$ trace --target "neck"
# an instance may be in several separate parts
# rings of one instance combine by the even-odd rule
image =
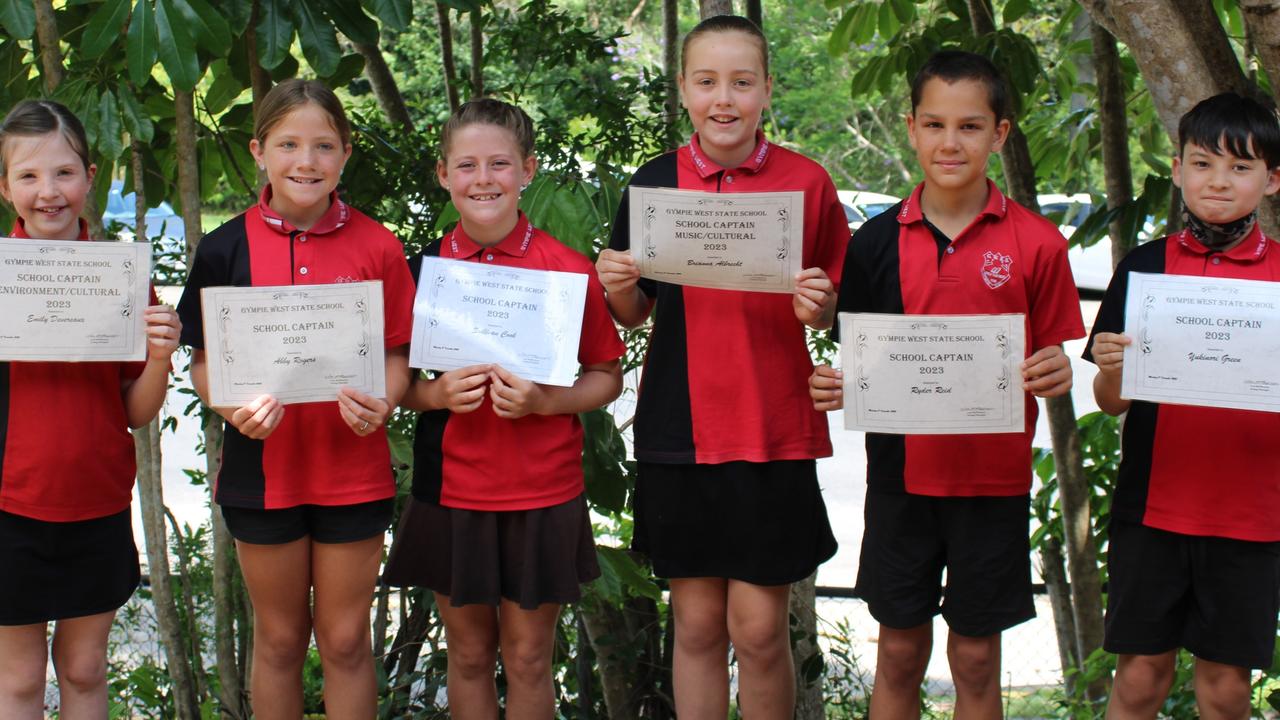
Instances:
[[[1215,252],[1226,252],[1236,247],[1251,233],[1257,218],[1257,209],[1247,215],[1227,223],[1217,224],[1207,222],[1194,215],[1184,204],[1183,213],[1184,224],[1193,237],[1208,249]]]
[[[301,207],[287,205],[279,200],[275,194],[268,203],[270,208],[278,214],[286,221],[299,230],[310,230],[328,210],[333,200],[327,198],[325,202],[313,206]]]
[[[519,220],[519,215],[517,214],[493,224],[474,224],[469,222],[464,217],[460,222],[465,233],[470,240],[481,247],[491,247],[500,243],[514,230]]]
[[[984,177],[983,182],[970,187],[952,190],[938,188],[926,180],[920,199],[922,212],[934,222],[944,222],[950,224],[967,224],[983,210],[989,200],[989,188]]]

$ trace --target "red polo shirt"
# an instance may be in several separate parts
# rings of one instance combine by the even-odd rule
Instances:
[[[1025,314],[1026,354],[1084,335],[1078,297],[1067,260],[1067,243],[1053,223],[1008,199],[990,180],[988,203],[973,222],[940,250],[940,242],[920,211],[921,183],[908,199],[863,225],[852,240],[844,271],[845,285],[838,302],[838,311],[914,314]],[[868,479],[874,487],[932,496],[1010,496],[1028,493],[1031,482],[1031,444],[1038,410],[1033,396],[1026,394],[1025,433],[958,435],[907,435],[867,434]]]
[[[1280,413],[1148,402],[1134,399],[1123,425],[1122,458],[1112,502],[1113,516],[1178,533],[1268,542],[1280,540],[1280,524],[1276,519],[1280,501]],[[1118,265],[1095,320],[1084,358],[1092,362],[1093,337],[1100,332],[1123,333],[1129,273],[1136,272],[1280,282],[1280,249],[1255,226],[1251,234],[1227,253],[1211,252],[1186,231],[1136,247]]]
[[[809,459],[832,454],[825,415],[814,410],[808,396],[808,378],[813,369],[803,324],[795,317],[792,295],[688,287],[642,279],[639,288],[657,304],[638,398],[634,431],[634,456],[641,461],[682,464]],[[838,287],[849,235],[845,217],[828,174],[819,164],[759,137],[756,148],[740,167],[723,169],[701,151],[696,133],[688,145],[646,163],[633,175],[630,185],[674,188],[723,193],[795,191],[804,192],[804,228],[802,268],[821,267]],[[629,193],[625,193],[613,226],[610,248],[629,250]]]
[[[512,511],[546,507],[565,502],[584,492],[582,461],[583,430],[577,414],[529,415],[513,420],[497,417],[487,394],[481,405],[471,413],[455,414],[446,409],[420,413],[415,438],[414,494],[418,499],[454,508],[488,511]],[[590,260],[531,225],[523,213],[513,231],[494,247],[482,247],[470,239],[459,224],[452,233],[426,247],[422,254],[411,261],[413,277],[419,277],[422,256],[436,256],[478,263],[585,274],[588,280],[578,354],[582,366],[618,360],[626,351],[606,306],[603,290]]]
[[[138,378],[146,362],[1,362],[0,367],[0,510],[44,521],[65,522],[91,519],[115,514],[129,507],[136,471],[133,439],[128,427],[122,385]],[[16,238],[29,238],[20,218],[10,234]],[[82,220],[79,240],[88,240],[87,226]]]
[[[201,240],[178,309],[183,325],[182,341],[196,349],[204,349],[200,289],[212,286],[278,286],[382,280],[385,347],[394,348],[410,342],[414,291],[401,244],[386,228],[338,199],[335,192],[328,212],[309,230],[298,230],[269,208],[269,184],[256,207],[220,226]],[[385,429],[357,437],[342,419],[336,402],[294,404],[287,407],[281,423],[266,440],[249,440],[227,422],[221,469],[215,485],[215,501],[228,506],[271,509],[285,508],[303,504],[332,505],[356,504],[391,497],[395,492]]]

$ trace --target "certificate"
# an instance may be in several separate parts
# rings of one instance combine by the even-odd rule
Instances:
[[[385,378],[382,285],[381,280],[338,284],[267,287],[209,287],[201,289],[210,404],[217,407],[241,406],[264,394],[271,394],[283,403],[333,401],[342,387],[350,387],[380,398],[385,396]]]
[[[0,360],[29,361],[119,361],[146,360],[145,310],[148,305],[151,250],[148,243],[64,241],[0,238],[0,343]]]
[[[477,364],[495,363],[525,379],[548,385],[572,386],[579,370],[578,351],[588,278],[586,274],[507,267],[424,256],[418,284],[410,356],[411,367],[434,370],[450,370]]]
[[[794,276],[800,271],[804,232],[804,192],[738,193],[718,193],[631,186],[629,222],[631,249],[643,277],[670,283],[702,287],[779,293],[794,292]]]
[[[1280,356],[1280,284],[1272,282],[1158,274],[1130,273],[1126,305],[1125,332],[1134,341],[1124,349],[1121,394],[1122,398],[1250,410],[1280,411],[1280,380],[1275,359]]]
[[[1025,432],[1025,400],[1020,371],[1025,345],[1024,315],[917,315],[841,313],[839,318],[844,381],[845,429],[904,434],[973,434]]]

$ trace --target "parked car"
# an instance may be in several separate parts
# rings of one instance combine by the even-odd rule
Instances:
[[[145,216],[145,232],[153,247],[153,280],[160,285],[181,284],[186,272],[186,254],[185,225],[182,217],[176,214],[170,204],[162,201],[156,207],[148,209]],[[135,192],[123,193],[123,181],[115,180],[111,184],[103,217],[103,224],[109,233],[115,230],[117,239],[124,241],[133,241],[135,222]]]
[[[901,200],[893,195],[862,191],[837,190],[838,197],[843,206],[850,231],[854,231],[869,219],[887,210]]]

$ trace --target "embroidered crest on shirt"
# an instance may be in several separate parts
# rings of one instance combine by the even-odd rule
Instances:
[[[983,266],[981,270],[982,279],[989,288],[995,290],[1010,280],[1012,260],[1011,256],[993,251],[987,251],[983,256]]]

